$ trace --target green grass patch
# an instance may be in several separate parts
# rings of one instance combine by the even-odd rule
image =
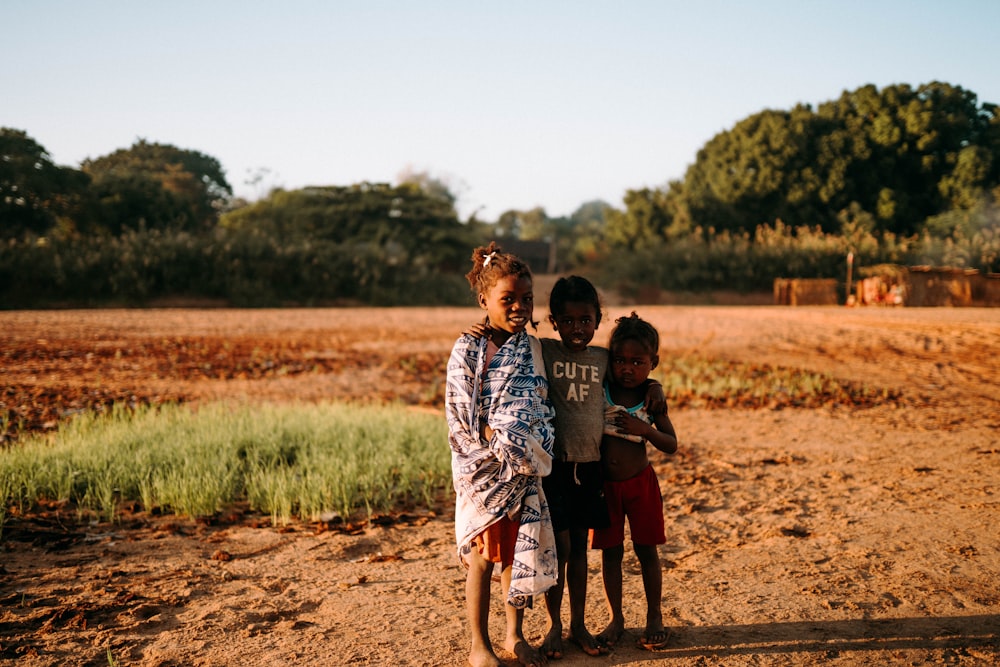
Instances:
[[[839,405],[854,407],[870,407],[886,403],[897,404],[902,401],[902,393],[898,390],[875,387],[865,384],[838,379],[829,375],[798,369],[694,357],[679,357],[669,359],[653,372],[652,376],[661,381],[670,408],[687,407],[718,408],[736,407],[747,408],[811,408]]]
[[[401,405],[365,406],[348,404],[236,405],[219,403],[193,408],[175,405],[112,408],[110,414],[83,413],[60,425],[53,434],[28,434],[0,452],[0,535],[8,515],[25,514],[44,501],[67,502],[83,517],[115,520],[123,503],[137,503],[146,511],[178,514],[196,518],[211,517],[235,503],[247,503],[252,510],[269,515],[276,525],[374,514],[412,507],[432,507],[451,486],[450,452],[444,415],[420,412]],[[666,361],[652,374],[663,383],[670,408],[811,408],[838,405],[861,407],[902,402],[902,393],[801,370],[681,356]]]
[[[364,406],[345,404],[295,405],[232,405],[217,402],[195,409],[174,405],[113,410],[110,415],[82,414],[63,424],[51,435],[30,435],[0,453],[0,530],[8,513],[23,514],[42,501],[68,501],[81,514],[114,521],[122,502],[139,502],[146,511],[169,512],[196,518],[209,517],[237,502],[248,502],[252,510],[270,515],[275,524],[340,517],[346,520],[359,512],[376,513],[417,506],[429,507],[451,485],[450,454],[444,417],[396,405]]]

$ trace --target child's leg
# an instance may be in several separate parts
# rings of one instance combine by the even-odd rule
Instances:
[[[643,583],[647,606],[646,628],[640,642],[646,649],[659,648],[666,644],[667,634],[663,628],[661,607],[662,587],[662,572],[658,555],[657,545],[665,543],[665,534],[662,498],[656,476],[651,466],[647,466],[643,472],[630,480],[634,494],[633,499],[626,510],[635,552],[640,562]]]
[[[529,645],[523,635],[523,622],[524,610],[513,607],[505,602],[505,612],[507,629],[506,633],[505,648],[514,653],[521,664],[527,667],[536,667],[546,664],[546,659],[539,651]],[[501,573],[501,578],[504,600],[506,600],[512,577],[512,569],[511,565],[506,565]]]
[[[466,585],[466,604],[467,618],[471,639],[469,662],[474,667],[497,667],[501,664],[494,652],[489,638],[488,625],[491,578],[494,565],[473,549],[466,557],[468,566]]]
[[[624,618],[622,610],[622,564],[624,552],[625,509],[620,492],[623,485],[618,482],[607,482],[604,487],[608,520],[608,524],[605,528],[593,529],[591,539],[592,547],[602,551],[602,575],[607,605],[611,618],[609,624],[595,639],[602,645],[611,647],[618,642],[624,632]]]
[[[660,648],[667,642],[668,634],[663,627],[661,606],[662,594],[662,573],[656,545],[634,545],[635,552],[640,562],[643,583],[647,607],[647,618],[644,634],[640,641],[646,648]]]
[[[548,589],[545,594],[545,601],[548,618],[548,630],[541,647],[541,651],[549,658],[561,658],[563,653],[562,636],[561,607],[567,572],[567,560],[571,547],[569,530],[561,530],[555,534],[558,565],[558,577],[556,585]]]
[[[609,625],[598,635],[597,639],[606,645],[612,646],[619,641],[624,631],[624,619],[622,607],[623,585],[622,565],[624,550],[624,544],[602,549],[602,573],[606,599],[609,612],[611,619]]]
[[[607,652],[585,627],[585,613],[588,578],[588,546],[589,528],[571,528],[568,537],[570,543],[567,570],[567,580],[570,603],[570,637],[585,653],[596,656]]]

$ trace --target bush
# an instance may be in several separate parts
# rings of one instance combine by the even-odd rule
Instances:
[[[146,230],[128,231],[117,237],[108,236],[67,239],[30,238],[5,242],[0,248],[0,302],[4,308],[32,308],[60,306],[142,306],[163,298],[209,299],[240,307],[309,306],[349,303],[368,305],[454,305],[467,303],[467,286],[461,274],[439,274],[434,268],[405,257],[386,257],[386,249],[374,245],[299,238],[288,242],[259,230],[218,229],[198,236],[184,231]]]
[[[609,252],[597,266],[597,281],[624,294],[636,293],[641,287],[653,286],[668,291],[700,292],[723,289],[744,292],[771,291],[775,277],[846,279],[846,257],[853,251],[855,266],[869,266],[877,264],[922,264],[996,270],[1000,246],[993,229],[982,229],[968,240],[960,237],[941,239],[929,235],[900,238],[888,233],[876,238],[872,233],[857,233],[850,237],[826,233],[818,228],[790,227],[779,223],[759,226],[753,234],[696,230],[690,234],[638,250],[617,249]]]

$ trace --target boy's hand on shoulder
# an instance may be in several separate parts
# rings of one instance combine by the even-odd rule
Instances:
[[[654,379],[647,381],[647,391],[645,403],[647,414],[654,415],[664,414],[667,409],[666,399],[662,384]]]
[[[492,333],[492,329],[485,318],[482,322],[475,323],[461,333],[465,335],[469,335],[476,338],[488,337]]]

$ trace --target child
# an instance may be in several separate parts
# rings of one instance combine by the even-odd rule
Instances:
[[[624,525],[628,518],[634,549],[640,563],[647,608],[646,626],[639,644],[648,650],[663,648],[669,636],[663,625],[661,608],[662,578],[657,545],[665,543],[663,508],[658,481],[647,456],[646,441],[664,453],[673,454],[677,448],[676,434],[665,407],[659,411],[646,409],[644,384],[650,373],[658,364],[659,335],[655,328],[633,312],[629,317],[618,318],[610,339],[611,369],[612,382],[606,386],[607,416],[602,448],[602,458],[606,480],[604,485],[610,517],[610,527],[592,531],[592,548],[601,549],[603,579],[611,621],[597,639],[609,645],[615,644],[624,632],[624,618],[622,608],[622,563],[624,552]]]
[[[470,664],[476,667],[501,665],[488,636],[489,590],[494,563],[501,563],[501,583],[506,596],[505,612],[507,624],[505,646],[525,665],[544,665],[545,657],[527,643],[523,635],[523,613],[534,595],[542,593],[556,582],[556,559],[553,529],[540,478],[551,470],[553,440],[552,415],[538,342],[525,331],[533,315],[532,277],[528,266],[492,243],[473,252],[473,268],[466,276],[487,316],[491,334],[483,339],[463,334],[454,345],[448,365],[446,403],[456,503],[455,531],[459,555],[467,567],[466,610],[471,637]]]
[[[608,366],[608,350],[590,344],[601,321],[602,311],[598,293],[589,281],[578,275],[558,279],[551,292],[549,320],[560,339],[541,339],[544,360],[551,387],[550,393],[555,409],[555,458],[552,471],[542,482],[549,503],[556,537],[559,572],[557,584],[546,592],[546,605],[550,626],[541,648],[547,657],[560,658],[563,652],[561,610],[564,584],[568,590],[570,601],[570,640],[591,656],[608,652],[586,628],[584,618],[588,573],[587,554],[589,529],[607,526],[608,520],[600,458],[600,445],[603,422],[604,399],[601,390]]]
[[[541,346],[555,412],[555,454],[551,473],[543,481],[545,496],[549,504],[556,541],[558,561],[558,582],[545,593],[549,627],[541,649],[547,658],[562,658],[563,652],[561,609],[564,586],[570,592],[570,639],[589,655],[596,656],[609,651],[586,628],[584,619],[588,572],[588,530],[607,526],[608,518],[600,451],[604,422],[605,401],[602,389],[609,363],[608,350],[590,344],[602,319],[602,308],[596,288],[585,277],[561,277],[551,290],[549,320],[560,339],[541,338]],[[664,405],[662,387],[653,380],[649,391],[651,404]],[[472,335],[488,335],[491,329],[476,325],[468,333]]]

